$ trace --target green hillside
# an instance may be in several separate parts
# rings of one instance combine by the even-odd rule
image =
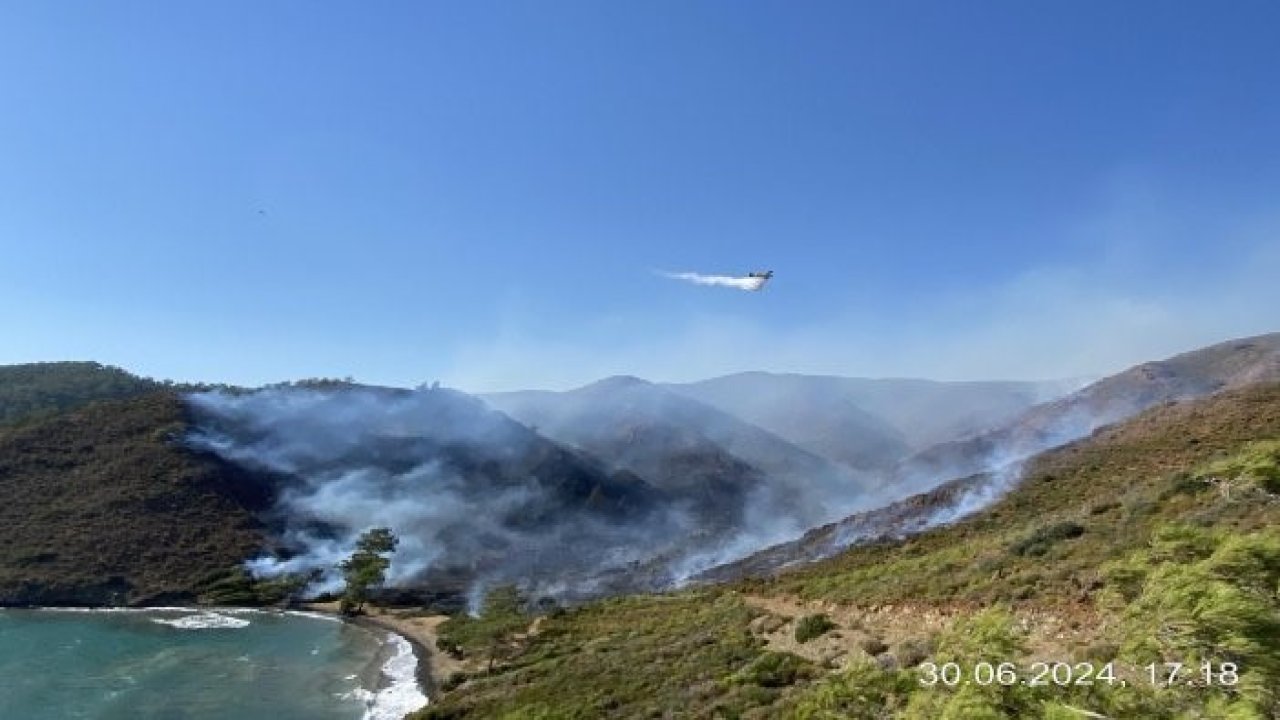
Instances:
[[[662,718],[666,717],[817,718],[1080,718],[1092,713],[1118,718],[1280,718],[1280,495],[1280,384],[1235,389],[1195,402],[1162,406],[1032,461],[1021,487],[973,518],[905,540],[872,544],[775,578],[665,596],[613,600],[545,617],[522,633],[507,633],[491,644],[493,668],[479,661],[417,718]],[[984,660],[989,671],[1012,662],[1013,682],[921,685],[925,662],[955,662],[967,680]],[[1032,686],[1034,661],[1072,663],[1069,683]],[[1176,661],[1190,669],[1167,688],[1168,668],[1158,664],[1154,686],[1142,665]],[[1094,663],[1091,684],[1079,683],[1084,661]],[[473,660],[484,660],[484,644],[472,644]],[[481,622],[453,619],[441,629]]]
[[[254,513],[269,506],[271,488],[217,459],[186,451],[178,442],[187,427],[187,410],[178,394],[162,390],[127,399],[98,402],[61,415],[0,430],[0,524],[5,533],[0,547],[0,605],[114,605],[195,600],[198,594],[263,546],[266,536]]]
[[[1051,598],[1087,598],[1098,581],[1100,565],[1146,543],[1155,528],[1175,521],[1241,531],[1261,529],[1277,520],[1276,503],[1264,501],[1261,485],[1244,479],[1231,479],[1232,491],[1204,480],[1213,474],[1214,462],[1250,453],[1250,442],[1280,438],[1280,385],[1264,385],[1223,393],[1197,402],[1165,405],[1122,424],[1100,430],[1092,437],[1038,456],[1031,462],[1018,489],[986,511],[963,522],[900,543],[870,544],[756,587],[762,593],[793,593],[805,598],[872,603],[914,600],[989,602]]]
[[[135,376],[121,369],[92,362],[46,362],[28,364],[0,366],[0,425],[13,424],[51,416],[83,406],[93,401],[132,397],[154,390],[160,386],[156,382]]]

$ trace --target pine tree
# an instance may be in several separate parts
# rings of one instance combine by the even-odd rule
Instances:
[[[370,590],[384,582],[386,572],[390,565],[389,555],[395,551],[398,540],[389,528],[374,528],[365,532],[358,540],[355,552],[339,565],[346,584],[339,607],[343,614],[352,615],[361,613],[369,597]]]

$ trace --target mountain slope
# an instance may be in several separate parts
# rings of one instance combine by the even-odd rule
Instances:
[[[1165,687],[1144,681],[1141,666],[1155,658],[1251,659],[1240,667],[1249,687],[1274,688],[1280,636],[1273,632],[1280,608],[1272,590],[1280,575],[1280,494],[1263,481],[1280,473],[1280,384],[1253,384],[1192,401],[1160,406],[1085,439],[1040,455],[1030,463],[1026,481],[989,508],[958,522],[903,539],[882,539],[773,577],[661,596],[611,600],[543,619],[494,670],[465,675],[416,716],[421,718],[653,716],[819,718],[1080,716],[1081,709],[1110,717],[1213,717],[1210,708],[1232,707],[1242,717],[1271,717],[1280,707],[1272,695],[1214,686]],[[916,664],[955,662],[969,674],[979,661],[1012,663],[1020,673],[1045,660],[1066,664],[1113,662],[1128,687],[1003,684],[925,687]],[[839,651],[819,656],[795,635],[807,614],[821,614],[835,624],[817,645]],[[1151,632],[1151,619],[1176,621],[1176,632]],[[937,512],[926,497],[918,502],[922,513]]]
[[[895,471],[899,497],[911,490],[929,488],[944,480],[997,468],[1087,434],[1100,427],[1122,420],[1160,403],[1201,397],[1223,389],[1280,380],[1280,333],[1229,341],[1178,355],[1165,360],[1145,363],[1098,381],[1074,393],[1032,408],[1007,425],[972,438],[939,444],[906,459]]]
[[[485,395],[485,401],[547,436],[575,446],[638,474],[654,485],[692,502],[700,517],[714,517],[722,513],[726,503],[739,510],[756,490],[769,491],[779,513],[790,513],[801,524],[830,514],[832,508],[853,501],[864,489],[855,475],[823,458],[795,446],[766,431],[713,408],[637,378],[616,377],[563,393],[534,391]]]
[[[266,530],[256,515],[270,505],[273,488],[260,479],[209,456],[189,452],[178,444],[188,422],[187,410],[178,395],[161,391],[134,398],[104,402],[0,433],[0,523],[6,541],[0,544],[0,605],[47,604],[103,605],[192,601],[213,576],[236,567],[269,543]]]
[[[597,460],[542,437],[469,395],[446,389],[412,391],[350,385],[344,386],[275,388],[240,394],[204,393],[191,396],[197,427],[188,440],[192,447],[206,449],[250,471],[271,473],[283,479],[280,500],[271,510],[281,526],[286,552],[255,562],[255,570],[266,575],[319,571],[329,587],[336,587],[335,563],[351,548],[358,534],[373,526],[389,526],[401,540],[390,573],[391,585],[405,590],[428,589],[434,596],[454,605],[488,585],[513,581],[554,594],[584,592],[596,573],[683,540],[686,529],[666,494],[631,473],[609,469]]]
[[[941,442],[970,435],[1005,423],[1033,405],[1060,393],[1064,388],[1060,383],[974,382],[943,382],[897,379],[870,379],[757,372],[747,372],[691,383],[666,385],[669,390],[698,400],[754,424],[815,453],[858,469],[887,468],[913,451]]]
[[[1030,591],[1040,597],[1073,597],[1089,587],[1100,564],[1140,546],[1157,525],[1175,520],[1222,528],[1253,530],[1280,521],[1280,497],[1245,475],[1221,476],[1211,470],[1215,461],[1248,452],[1252,444],[1280,441],[1280,383],[1263,383],[1234,388],[1203,398],[1161,405],[1071,444],[1038,455],[1028,463],[1021,482],[1004,497],[966,519],[902,540],[858,545],[833,558],[786,572],[767,587],[807,596],[881,603],[904,598],[964,599],[979,602],[1016,599]],[[893,512],[875,511],[888,521],[867,539],[898,537],[904,525],[948,508],[964,485],[980,480],[975,477],[901,503]],[[1080,526],[1069,536],[1054,538],[1040,531],[1067,523]],[[813,532],[812,540],[841,529],[839,523]]]
[[[897,471],[901,484],[889,488],[899,490],[901,499],[812,530],[799,539],[770,548],[704,574],[703,581],[721,581],[745,575],[768,574],[785,567],[826,558],[856,543],[883,537],[899,537],[949,522],[990,504],[1019,483],[1025,471],[1022,460],[1048,448],[1055,447],[1152,406],[1194,399],[1223,389],[1280,380],[1280,334],[1233,341],[1179,355],[1167,360],[1143,364],[1099,381],[1069,396],[1033,408],[1009,426],[966,440],[942,444],[909,459]],[[904,487],[930,488],[923,493],[902,497]]]
[[[474,583],[519,580],[531,586],[584,583],[602,564],[625,563],[627,553],[660,549],[683,538],[663,494],[633,475],[606,470],[598,461],[544,439],[472,398],[448,391],[417,393],[336,385],[183,396],[164,390],[125,400],[110,400],[0,430],[0,524],[7,532],[0,550],[0,605],[45,604],[105,605],[188,602],[205,597],[246,604],[277,596],[267,585],[250,583],[243,569],[246,562],[267,579],[315,571],[331,574],[356,534],[376,524],[393,527],[403,540],[395,569],[400,586],[412,589],[431,583],[431,595],[457,607]]]

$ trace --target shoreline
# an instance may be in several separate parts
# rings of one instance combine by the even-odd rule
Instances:
[[[432,673],[431,661],[432,651],[420,639],[391,623],[367,616],[356,616],[358,617],[342,618],[343,621],[368,629],[391,633],[403,639],[409,644],[416,659],[415,678],[420,690],[430,701],[436,694],[438,690],[438,684]]]
[[[246,613],[280,615],[308,616],[325,621],[347,623],[385,638],[386,633],[393,635],[407,644],[414,660],[413,682],[417,691],[429,704],[444,679],[436,672],[441,670],[439,661],[433,663],[433,658],[441,657],[435,650],[435,627],[448,616],[421,616],[414,618],[405,618],[387,614],[387,610],[370,606],[366,611],[370,614],[351,617],[340,614],[336,603],[299,603],[289,608],[270,607],[201,605],[131,606],[28,606],[16,607],[0,606],[0,611],[8,610],[40,612],[93,613],[150,613],[159,612],[206,613],[227,619]],[[383,656],[377,663],[377,675],[372,692],[379,692],[395,686],[399,681],[387,675],[384,669],[389,656]]]
[[[437,651],[435,627],[449,616],[442,615],[423,615],[410,618],[395,616],[390,609],[369,605],[363,615],[346,616],[338,612],[338,602],[302,602],[287,608],[271,607],[200,605],[132,606],[0,606],[0,610],[106,613],[123,612],[198,612],[221,613],[233,616],[242,613],[286,614],[319,616],[326,620],[351,624],[373,632],[393,634],[408,644],[415,659],[414,679],[420,691],[430,702],[450,673],[461,668],[461,664]],[[387,685],[387,677],[381,673],[375,690],[383,690]]]
[[[462,668],[461,663],[441,653],[436,646],[437,635],[434,629],[449,616],[442,615],[426,615],[410,617],[397,616],[391,609],[374,606],[367,606],[364,614],[350,617],[341,615],[337,609],[337,603],[312,603],[300,603],[298,609],[321,614],[368,629],[392,633],[404,639],[411,647],[417,660],[415,675],[422,693],[427,696],[429,702],[437,694],[449,675]]]

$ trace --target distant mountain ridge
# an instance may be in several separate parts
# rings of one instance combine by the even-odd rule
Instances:
[[[830,557],[856,543],[911,534],[931,526],[948,523],[986,506],[1019,484],[1022,462],[1113,425],[1123,430],[1125,421],[1159,406],[1198,400],[1241,388],[1280,383],[1280,333],[1229,341],[1174,356],[1165,360],[1144,363],[1091,384],[1075,393],[1034,407],[1004,427],[971,438],[940,444],[908,459],[894,471],[898,482],[887,487],[880,506],[806,532],[802,538],[767,548],[742,559],[707,571],[700,578],[705,581],[721,581],[741,576],[770,574],[786,567]]]
[[[859,495],[867,489],[859,477],[836,464],[727,413],[641,379],[623,376],[606,379],[574,390],[562,392],[534,391],[482,395],[487,403],[549,437],[578,448],[638,474],[657,487],[693,500],[695,512],[705,517],[719,514],[718,504],[731,503],[739,514],[749,495],[760,490],[772,492],[779,513],[792,513],[799,522],[808,522],[829,512],[826,504],[839,504],[841,496]],[[821,486],[833,493],[825,504],[812,503],[812,489]]]
[[[1098,428],[1132,416],[1156,404],[1200,397],[1225,389],[1280,380],[1280,332],[1233,340],[1176,355],[1164,360],[1143,363],[1097,381],[1073,393],[1036,406],[1003,426],[970,438],[941,443],[905,459],[895,470],[895,486],[901,490],[928,488],[950,478],[964,476],[1025,457],[1088,434]]]
[[[746,372],[690,383],[664,385],[668,389],[698,400],[765,429],[801,447],[857,469],[885,469],[914,452],[943,441],[961,438],[1001,425],[1036,404],[1071,390],[1064,382],[949,382],[909,379],[878,379],[758,372]]]
[[[871,470],[889,465],[909,452],[911,447],[902,431],[863,409],[845,395],[832,392],[815,378],[796,376],[780,376],[764,373],[748,373],[690,384],[671,384],[663,386],[671,391],[709,405],[768,431],[810,452],[859,470]]]
[[[226,602],[255,602],[247,571],[306,572],[335,566],[353,533],[379,523],[405,531],[393,580],[408,592],[437,592],[455,604],[476,585],[533,581],[555,597],[577,597],[641,585],[651,588],[751,554],[833,521],[850,536],[871,534],[883,523],[918,529],[913,509],[984,500],[1007,489],[999,469],[1156,405],[1280,379],[1280,333],[1232,341],[1128,369],[1074,393],[1020,410],[1005,424],[895,459],[923,438],[968,430],[1007,415],[1050,389],[1034,383],[951,383],[746,374],[682,386],[660,385],[622,375],[565,393],[527,392],[478,397],[446,389],[401,390],[334,381],[191,394],[94,363],[0,367],[0,408],[17,420],[0,427],[0,497],[9,543],[0,553],[0,604],[49,603],[118,604],[217,597]],[[784,431],[789,438],[693,396],[699,394]],[[890,402],[894,388],[904,388],[900,405]],[[922,418],[910,434],[898,426]]]
[[[1024,481],[1006,496],[963,520],[916,534],[919,521],[949,508],[962,487],[943,486],[917,499],[863,515],[860,529],[852,523],[814,530],[805,540],[814,549],[841,530],[880,532],[885,537],[778,574],[748,567],[713,578],[730,584],[612,600],[544,619],[516,658],[439,694],[414,720],[532,716],[597,717],[604,697],[611,717],[692,716],[864,718],[1072,718],[1280,717],[1280,704],[1271,689],[1280,687],[1277,583],[1280,570],[1280,383],[1250,383],[1195,399],[1161,406],[1034,458]],[[970,669],[998,652],[1013,668],[1052,658],[1104,660],[1134,678],[1153,657],[1200,656],[1241,659],[1256,695],[1197,683],[1184,688],[1136,682],[1117,693],[1088,686],[978,688],[975,682],[941,690],[921,685],[922,673],[949,661]]]

